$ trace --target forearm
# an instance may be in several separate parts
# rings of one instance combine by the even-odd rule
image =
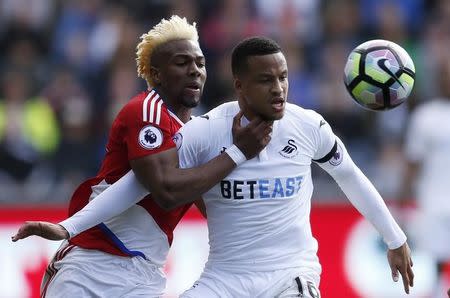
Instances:
[[[328,164],[322,166],[335,180],[350,201],[363,216],[372,223],[372,224],[383,237],[384,241],[390,249],[398,248],[406,242],[406,237],[392,216],[381,196],[369,180],[354,163],[347,152],[343,151],[344,157],[342,163],[338,166],[334,166]]]
[[[207,163],[195,168],[182,169],[173,167],[167,168],[165,172],[161,174],[161,182],[156,185],[151,185],[156,183],[148,179],[141,181],[148,189],[152,189],[154,194],[155,201],[165,209],[170,209],[182,205],[194,202],[199,197],[223,179],[236,167],[236,163],[232,160],[228,154],[221,154]]]
[[[147,195],[148,191],[136,180],[132,170],[115,183],[110,186],[92,200],[82,209],[67,219],[59,223],[61,225],[69,232],[70,237],[72,237],[123,212]]]
[[[361,171],[357,168],[353,174],[336,181],[352,203],[365,218],[370,221],[380,234],[382,235],[385,242],[391,250],[399,247],[407,241],[405,235],[396,222],[389,211],[385,203],[373,185]]]

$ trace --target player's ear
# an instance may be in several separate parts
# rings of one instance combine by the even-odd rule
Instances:
[[[160,85],[161,80],[160,75],[161,75],[159,69],[153,66],[151,66],[150,69],[150,75],[155,85]]]
[[[238,94],[239,95],[241,95],[242,89],[242,82],[239,78],[235,77],[233,82],[234,88]]]

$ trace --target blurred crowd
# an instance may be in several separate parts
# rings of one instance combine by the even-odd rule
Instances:
[[[138,92],[146,88],[145,82],[136,76],[135,49],[140,37],[162,18],[177,14],[197,23],[202,48],[206,57],[208,77],[201,106],[195,111],[198,115],[234,97],[231,80],[230,55],[232,47],[243,38],[252,35],[268,35],[280,43],[288,61],[290,86],[288,99],[304,107],[315,109],[325,117],[345,143],[357,163],[387,199],[396,197],[404,168],[402,144],[406,123],[411,112],[417,105],[441,94],[436,81],[439,65],[450,57],[450,0],[400,0],[396,1],[380,0],[184,0],[0,0],[0,204],[13,204],[51,202],[67,202],[74,188],[86,178],[95,175],[105,151],[104,147],[111,122],[122,105]],[[373,112],[364,110],[355,104],[346,91],[342,80],[344,65],[349,52],[361,42],[377,38],[391,40],[404,47],[413,58],[416,68],[416,84],[408,103],[388,112]],[[318,199],[334,199],[340,196],[334,183],[321,172],[314,169],[316,195]]]

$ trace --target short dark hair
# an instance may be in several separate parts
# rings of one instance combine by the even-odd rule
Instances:
[[[256,36],[245,39],[235,46],[232,52],[232,57],[231,61],[232,73],[234,76],[242,73],[247,70],[247,58],[251,56],[257,56],[273,54],[281,52],[281,47],[273,40],[269,38],[265,37]]]

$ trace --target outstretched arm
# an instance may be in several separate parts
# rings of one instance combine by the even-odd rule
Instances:
[[[176,151],[173,149],[143,158],[146,163],[142,164],[133,160],[133,170],[149,177],[141,177],[141,179],[148,182],[149,187],[155,187],[154,196],[155,201],[163,207],[170,208],[195,201],[200,195],[222,179],[237,165],[235,152],[226,151],[226,154],[222,154],[201,167],[186,170],[178,168],[178,159]],[[148,192],[139,182],[134,173],[131,171],[124,176],[89,202],[85,207],[69,218],[58,224],[43,222],[26,222],[12,238],[13,242],[34,235],[51,240],[60,240],[69,238],[86,230],[121,213],[146,196]],[[266,123],[259,119],[254,120],[245,128],[240,127],[240,118],[243,114],[239,113],[234,119],[233,132],[236,139],[235,143],[245,148],[246,157],[251,158],[261,150],[270,140],[269,134],[272,130]],[[145,164],[149,169],[142,168]],[[146,180],[156,179],[150,182]]]
[[[130,171],[115,183],[110,186],[92,200],[84,207],[79,211],[65,220],[57,224],[46,222],[32,221],[26,222],[21,226],[16,234],[12,238],[13,242],[34,235],[39,236],[51,240],[58,240],[67,239],[74,236],[111,218],[123,212],[146,196],[148,192],[137,180],[132,171]]]
[[[409,286],[413,286],[413,279],[412,262],[409,248],[406,242],[406,236],[395,221],[379,193],[368,179],[354,163],[343,144],[337,137],[335,154],[331,155],[328,160],[323,160],[319,165],[331,175],[346,195],[350,201],[365,218],[369,220],[372,224],[382,236],[389,249],[388,254],[388,260],[391,268],[394,281],[398,281],[398,271],[402,275],[405,292],[409,294]]]
[[[58,224],[40,221],[28,221],[23,224],[12,238],[13,242],[35,235],[50,240],[61,240],[70,238],[115,216],[123,212],[131,206],[145,197],[148,193],[146,189],[138,182],[132,171],[130,171],[124,176],[101,193],[93,200],[92,200],[82,209],[70,217]],[[206,218],[206,211],[202,199],[198,199],[195,203],[202,215]]]

